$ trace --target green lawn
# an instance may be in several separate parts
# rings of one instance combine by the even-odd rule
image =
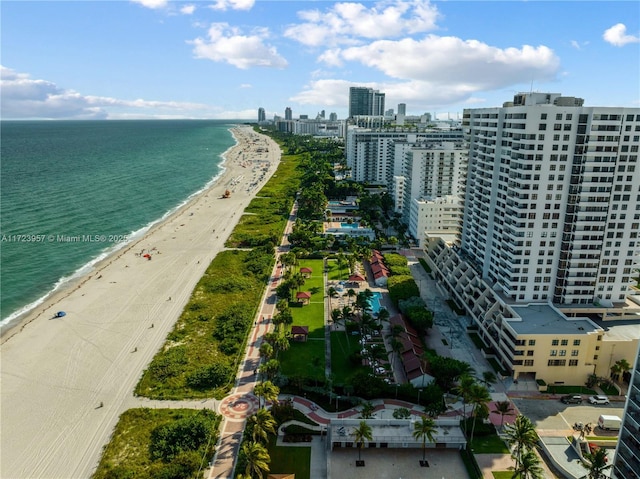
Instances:
[[[605,384],[602,384],[599,386],[606,395],[619,395],[620,393],[616,387]]]
[[[309,338],[315,338],[324,339],[324,304],[320,302],[314,302],[299,307],[297,306],[290,308],[293,318],[293,325],[300,326],[309,326]]]
[[[496,435],[489,435],[491,436],[476,437],[474,438],[471,446],[474,454],[482,454],[486,453],[497,454],[510,454],[509,450],[502,439],[501,439]]]
[[[513,471],[492,471],[492,472],[494,479],[512,479],[514,474]],[[520,475],[516,476],[519,477],[519,476]]]
[[[359,336],[350,336],[348,343],[345,333],[341,331],[335,331],[331,333],[331,369],[335,384],[345,384],[353,374],[362,369],[369,369],[362,366],[358,367],[354,367],[351,363],[348,358],[350,354],[361,350],[361,346],[358,342]]]
[[[306,342],[302,342],[292,341],[289,350],[280,353],[279,358],[281,365],[281,370],[284,375],[290,377],[298,376],[315,378],[319,380],[324,380],[325,356],[325,340],[318,340],[310,339]]]
[[[293,325],[309,327],[309,338],[324,338],[324,301],[325,295],[324,288],[323,265],[323,260],[300,260],[300,264],[296,266],[296,271],[303,267],[307,267],[312,269],[312,275],[305,280],[305,284],[301,287],[300,291],[307,291],[311,292],[311,297],[310,304],[292,307],[291,310],[293,317]]]
[[[271,438],[268,449],[271,458],[270,469],[270,474],[295,474],[296,479],[310,479],[310,463],[311,447],[297,447],[275,446],[275,438]]]
[[[331,259],[327,261],[327,266],[328,270],[327,273],[328,281],[337,281],[348,280],[349,274],[348,267],[343,267],[342,269],[338,268],[338,264],[336,260]]]

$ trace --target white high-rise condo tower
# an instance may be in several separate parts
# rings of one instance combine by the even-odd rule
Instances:
[[[640,223],[640,166],[637,159],[640,142],[640,108],[585,107],[581,99],[554,94],[528,93],[516,95],[513,101],[502,107],[464,110],[464,125],[469,146],[469,169],[462,240],[462,248],[481,271],[509,299],[518,302],[544,301],[562,305],[610,304],[625,301],[638,259]]]

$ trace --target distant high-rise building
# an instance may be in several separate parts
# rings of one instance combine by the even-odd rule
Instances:
[[[261,107],[258,110],[258,122],[262,122],[266,121],[266,116],[265,109]]]
[[[360,116],[383,116],[384,114],[385,94],[373,89],[364,87],[351,87],[349,94],[349,117]]]
[[[290,107],[286,107],[285,110],[285,120],[292,120],[292,111]]]
[[[406,115],[406,104],[404,103],[399,103],[398,106],[398,115]]]
[[[337,113],[333,112],[331,114],[330,112],[329,119],[331,121],[337,121],[338,117],[337,118]]]

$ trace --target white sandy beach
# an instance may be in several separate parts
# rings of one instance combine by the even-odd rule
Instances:
[[[143,370],[163,343],[166,336],[179,316],[194,287],[215,255],[222,249],[225,241],[251,199],[276,169],[281,154],[278,146],[266,136],[258,135],[250,127],[240,126],[233,130],[239,144],[227,153],[226,171],[214,185],[140,239],[99,264],[90,275],[46,301],[3,337],[0,355],[0,478],[89,478],[98,464],[103,446],[107,443],[120,414],[131,406],[133,390]],[[262,159],[261,166],[269,165],[269,171],[260,179],[263,172],[252,160]],[[59,309],[67,312],[66,317],[51,319]],[[225,189],[234,190],[230,198],[220,199]],[[149,260],[140,255],[143,249],[152,256]],[[268,153],[256,151],[268,146]]]

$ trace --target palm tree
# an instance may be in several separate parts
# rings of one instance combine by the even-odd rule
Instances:
[[[518,415],[513,424],[507,424],[505,427],[505,432],[507,437],[507,441],[510,447],[514,449],[513,456],[516,462],[516,470],[519,467],[525,452],[533,450],[535,448],[538,441],[538,435],[533,424],[530,419],[522,415]]]
[[[381,323],[384,322],[388,321],[390,317],[390,313],[389,312],[386,308],[382,307],[378,312],[378,318],[377,316],[378,322],[378,326],[381,326]]]
[[[458,385],[453,388],[453,393],[463,398],[463,411],[465,430],[466,434],[466,408],[468,401],[471,388],[476,382],[475,378],[469,374],[464,374],[460,376]]]
[[[266,443],[269,435],[275,435],[277,424],[270,411],[264,408],[259,408],[256,413],[249,417],[249,421],[253,442],[259,442]]]
[[[271,460],[267,450],[263,445],[257,442],[245,442],[242,447],[242,451],[246,459],[247,463],[245,471],[245,476],[249,478],[262,478],[264,472],[269,472],[269,464]]]
[[[490,412],[502,415],[501,418],[500,430],[502,430],[504,422],[504,416],[513,415],[514,411],[510,401],[506,400],[507,401],[499,401],[495,403],[495,409]]]
[[[278,373],[280,369],[280,362],[276,359],[271,359],[259,367],[259,372],[265,375],[271,381]]]
[[[514,473],[512,479],[518,478],[519,479],[543,479],[546,477],[543,469],[540,465],[540,460],[537,454],[533,450],[529,450],[524,453],[518,466],[514,469]]]
[[[270,381],[265,381],[254,386],[254,393],[259,399],[263,398],[265,402],[273,402],[277,401],[278,396],[280,392],[279,388]],[[262,407],[261,403],[259,407]]]
[[[494,372],[492,371],[485,370],[482,374],[482,379],[479,380],[480,384],[481,383],[488,388],[493,384],[497,383],[497,378]]]
[[[352,435],[353,435],[358,448],[358,460],[361,461],[361,450],[364,445],[365,440],[372,441],[372,430],[370,426],[364,420],[360,422],[359,426],[352,431]]]
[[[428,439],[430,443],[435,441],[434,435],[436,431],[435,424],[434,420],[425,416],[421,416],[421,421],[414,423],[413,437],[418,440],[422,440],[422,444],[423,454],[422,463],[424,463],[426,459],[426,440]]]
[[[473,384],[470,389],[468,399],[473,408],[472,413],[473,420],[472,425],[472,429],[470,437],[470,444],[473,440],[473,437],[478,416],[479,417],[487,418],[488,412],[488,402],[492,401],[488,389],[484,386],[477,384]]]
[[[620,376],[624,377],[624,373],[628,372],[632,368],[626,359],[619,359],[611,368],[611,375],[614,380],[621,380]]]
[[[260,356],[268,360],[272,357],[274,353],[274,349],[272,345],[267,342],[263,342],[265,343],[262,343],[259,349]]]
[[[354,297],[357,297],[357,294],[354,289],[348,289],[347,294],[348,298],[350,299]],[[353,305],[353,302],[352,303]]]
[[[275,333],[272,339],[272,346],[275,351],[276,359],[278,358],[279,352],[288,350],[290,346],[289,338],[285,334],[279,333]]]
[[[604,475],[604,471],[612,467],[612,464],[607,464],[608,460],[606,449],[600,447],[591,453],[585,453],[584,456],[590,463],[590,465],[581,464],[588,470],[588,479],[602,479],[608,476]]]
[[[365,419],[369,419],[373,417],[373,415],[375,408],[371,402],[367,402],[363,403],[362,408],[360,412],[360,418]]]
[[[394,367],[395,359],[400,356],[399,355],[398,353],[402,352],[404,345],[401,341],[396,338],[392,338],[390,342],[391,350],[392,348],[391,355],[391,362],[392,368]]]

